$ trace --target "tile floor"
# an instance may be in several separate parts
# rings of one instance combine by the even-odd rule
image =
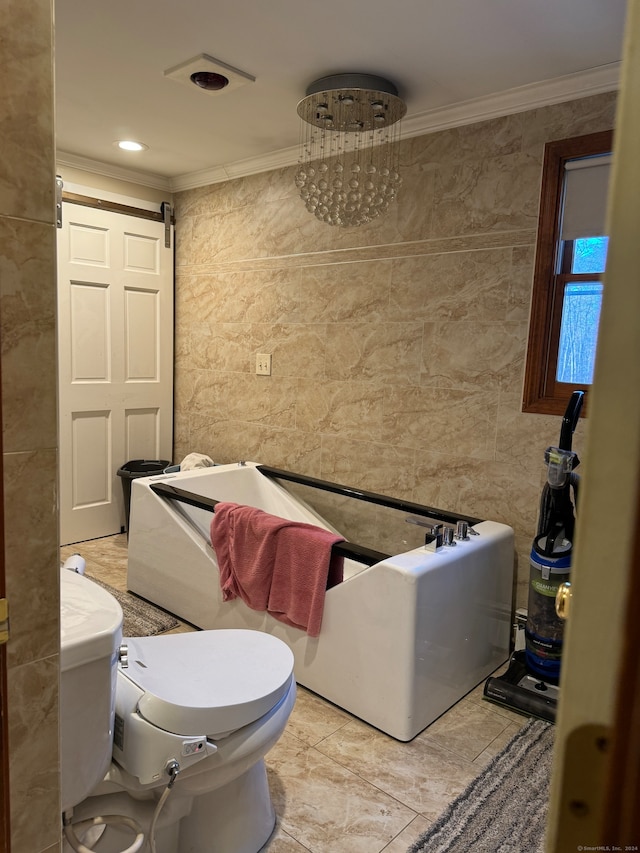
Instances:
[[[527,721],[525,717],[484,701],[481,684],[409,743],[400,743],[305,689],[299,687],[296,704],[283,736],[266,758],[272,796],[277,816],[277,827],[262,853],[403,853]],[[126,589],[127,536],[123,534],[61,548],[61,560],[77,552],[85,558],[88,571],[116,588]],[[194,630],[191,626],[182,624],[172,632]]]

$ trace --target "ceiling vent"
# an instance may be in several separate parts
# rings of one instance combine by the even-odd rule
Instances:
[[[164,71],[164,76],[199,89],[207,94],[215,95],[234,90],[244,85],[256,81],[254,77],[206,54],[201,54],[187,61],[172,67]]]

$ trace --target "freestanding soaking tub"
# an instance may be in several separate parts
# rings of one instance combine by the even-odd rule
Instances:
[[[251,628],[270,633],[286,642],[294,653],[297,682],[400,741],[409,741],[509,658],[514,560],[513,529],[501,523],[453,515],[444,511],[349,488],[249,462],[134,479],[132,486],[128,555],[128,589],[202,629]],[[318,493],[337,493],[346,504],[355,501],[373,514],[379,506],[408,522],[422,540],[426,527],[436,524],[455,528],[462,537],[468,524],[469,535],[439,547],[438,529],[432,542],[391,555],[348,542],[337,546],[344,557],[344,582],[327,590],[320,634],[315,639],[263,612],[252,611],[241,599],[222,600],[215,552],[210,544],[209,529],[216,501],[228,501],[258,508],[270,514],[340,532],[293,490],[291,484],[301,484]]]

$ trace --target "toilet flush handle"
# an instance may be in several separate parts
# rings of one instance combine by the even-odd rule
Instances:
[[[118,652],[118,660],[120,665],[123,669],[128,668],[129,664],[128,659],[128,645],[124,643],[119,646]]]

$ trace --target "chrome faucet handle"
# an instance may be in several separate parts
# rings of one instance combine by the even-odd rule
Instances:
[[[425,534],[425,549],[434,552],[438,550],[443,545],[443,524],[436,524],[431,526],[430,533]]]
[[[462,519],[457,521],[456,529],[455,538],[459,540],[468,540],[468,523]]]

